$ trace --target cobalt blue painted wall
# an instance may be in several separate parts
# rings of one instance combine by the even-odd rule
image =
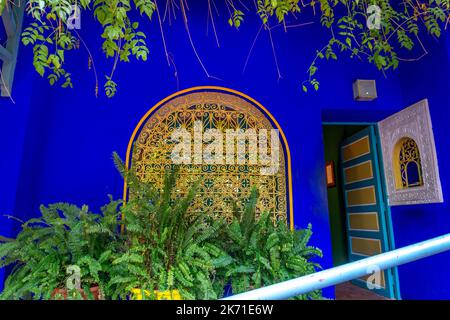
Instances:
[[[403,67],[400,72],[404,105],[408,106],[423,99],[428,97],[436,147],[441,181],[444,197],[444,203],[440,204],[392,207],[392,212],[395,240],[398,247],[403,246],[445,234],[450,232],[450,169],[448,165],[450,161],[449,118],[450,94],[450,35],[448,34],[439,43],[432,41],[426,45],[433,53],[410,68]],[[450,278],[448,274],[450,267],[450,251],[442,254],[412,263],[399,268],[399,274],[403,298],[408,299],[420,298],[427,299],[450,299]]]
[[[21,48],[14,92],[15,106],[4,100],[0,101],[0,147],[4,181],[0,188],[2,212],[24,218],[36,215],[40,204],[64,201],[90,205],[94,210],[107,201],[107,193],[121,198],[122,182],[111,161],[111,152],[117,151],[124,156],[128,141],[140,117],[158,101],[179,90],[200,85],[214,85],[227,87],[244,92],[260,102],[274,115],[284,130],[291,148],[293,163],[294,214],[296,226],[304,227],[311,221],[314,232],[312,243],[323,250],[325,256],[320,262],[325,269],[332,266],[331,245],[325,183],[322,132],[322,121],[376,121],[406,106],[407,98],[414,102],[415,96],[408,97],[411,85],[406,67],[403,76],[397,72],[384,79],[373,67],[343,58],[338,62],[322,63],[318,74],[321,84],[320,92],[304,94],[301,90],[301,83],[306,77],[306,70],[317,48],[322,48],[327,39],[318,23],[284,33],[281,27],[272,30],[283,79],[278,80],[268,35],[264,32],[257,41],[245,74],[242,70],[252,42],[259,28],[258,19],[249,16],[239,32],[229,27],[226,21],[216,21],[221,45],[218,49],[211,33],[205,37],[206,13],[204,9],[191,8],[190,24],[192,35],[204,63],[211,74],[221,80],[206,77],[194,55],[180,19],[166,30],[166,39],[170,50],[174,57],[179,77],[179,86],[174,76],[174,71],[166,63],[157,24],[144,21],[142,26],[154,33],[148,40],[151,52],[149,61],[120,64],[116,73],[119,93],[112,99],[104,99],[101,87],[99,99],[94,97],[94,73],[87,70],[87,54],[82,50],[67,57],[72,66],[75,90],[68,90],[49,87],[45,79],[36,78],[32,71],[30,48]],[[401,228],[396,228],[396,241],[400,244],[443,233],[450,220],[441,209],[448,207],[440,205],[394,210],[394,224],[400,224]],[[404,297],[421,298],[433,295],[425,283],[426,273],[432,272],[437,277],[441,269],[427,262],[423,272],[410,267],[400,270]],[[100,30],[96,23],[83,16],[81,34],[93,53],[101,81],[113,62],[103,57],[99,43]],[[377,79],[379,99],[374,102],[362,103],[353,102],[351,84],[355,78]],[[450,160],[444,143],[445,128],[441,119],[441,125],[437,124],[436,141],[441,162]],[[441,103],[445,93],[432,102],[433,121],[446,111]],[[11,229],[1,220],[2,232],[11,233]],[[437,257],[428,260],[443,263],[445,259]],[[327,288],[325,295],[333,298],[333,291]],[[431,228],[425,230],[420,222],[426,222]],[[450,299],[450,291],[440,291]],[[415,216],[420,216],[417,225],[413,220]],[[441,173],[444,181],[449,171]],[[423,290],[414,287],[418,282]],[[431,210],[435,213],[431,215],[426,210]]]

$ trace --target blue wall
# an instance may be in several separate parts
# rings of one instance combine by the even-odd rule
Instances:
[[[259,28],[258,19],[249,16],[239,32],[230,28],[226,21],[216,21],[221,47],[217,48],[213,35],[205,36],[206,14],[203,9],[191,8],[190,24],[192,35],[204,63],[212,75],[220,80],[206,77],[194,55],[180,19],[166,30],[166,39],[178,69],[179,85],[174,77],[174,70],[167,66],[157,23],[143,22],[142,27],[154,33],[148,40],[151,52],[149,61],[120,64],[116,72],[119,93],[112,99],[105,98],[100,87],[100,98],[94,96],[94,74],[87,69],[88,54],[82,50],[67,57],[72,67],[75,89],[50,88],[46,80],[35,76],[32,70],[31,49],[21,47],[14,91],[15,105],[6,100],[0,100],[1,160],[4,182],[0,188],[0,212],[25,218],[37,215],[38,205],[61,201],[90,205],[94,210],[107,201],[107,193],[121,198],[122,182],[111,161],[111,153],[116,150],[124,157],[128,141],[141,116],[158,101],[179,90],[200,85],[218,85],[242,91],[262,103],[276,118],[285,132],[291,149],[293,161],[294,216],[297,227],[304,227],[311,222],[315,233],[311,242],[323,250],[325,256],[320,262],[325,269],[332,266],[331,245],[325,182],[322,131],[322,121],[377,121],[432,93],[433,97],[430,101],[440,164],[450,162],[445,133],[444,114],[449,91],[440,91],[429,81],[423,81],[431,93],[414,81],[416,68],[426,72],[428,64],[412,64],[385,78],[372,67],[342,58],[337,62],[322,63],[318,75],[322,85],[319,92],[302,93],[301,85],[316,48],[321,48],[327,40],[319,24],[289,30],[288,34],[276,27],[273,32],[282,78],[278,80],[268,34],[262,33],[256,44],[245,74],[242,70],[252,42]],[[393,209],[396,242],[399,246],[447,232],[450,221],[447,205],[429,205]],[[409,298],[450,297],[450,278],[445,277],[445,267],[449,266],[449,255],[442,255],[401,268],[400,273],[403,296]],[[101,31],[96,23],[83,16],[81,33],[93,54],[102,82],[113,61],[104,59],[98,42]],[[374,102],[360,103],[353,101],[351,83],[356,78],[376,79],[380,98]],[[1,233],[12,234],[18,229],[18,223],[10,227],[1,219]],[[442,88],[449,85],[448,71],[439,70]],[[429,61],[437,56],[448,64],[448,58],[439,47]],[[450,172],[441,170],[445,194],[448,189],[445,179]],[[329,289],[324,291],[327,297],[333,297],[333,291]],[[430,272],[433,278],[427,282]]]
[[[404,104],[407,106],[428,97],[436,147],[441,181],[444,198],[444,203],[440,204],[392,207],[392,214],[396,245],[400,247],[448,233],[450,232],[450,166],[450,152],[448,112],[450,105],[450,36],[449,34],[439,43],[435,41],[430,41],[425,45],[432,50],[432,54],[409,68],[403,67],[401,71],[401,86]],[[403,298],[408,299],[420,298],[431,299],[450,299],[450,278],[448,274],[450,267],[450,251],[436,256],[399,267],[399,274]]]

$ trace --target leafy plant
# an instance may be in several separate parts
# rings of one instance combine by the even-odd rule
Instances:
[[[288,280],[316,272],[319,265],[311,261],[314,257],[322,257],[322,252],[317,248],[307,245],[312,234],[310,224],[306,230],[290,230],[285,220],[271,221],[269,213],[264,213],[257,219],[256,214],[256,205],[258,197],[257,189],[253,189],[250,197],[243,210],[234,209],[234,218],[226,230],[222,240],[227,248],[228,253],[233,259],[233,263],[223,270],[221,276],[225,282],[231,279],[233,293],[239,293]],[[319,290],[297,297],[299,299],[321,299],[321,291]]]
[[[188,209],[195,196],[197,184],[190,188],[186,196],[180,197],[175,189],[177,171],[166,173],[165,181],[163,190],[156,189],[153,185],[140,181],[133,172],[126,169],[119,157],[115,153],[114,158],[119,171],[123,173],[129,188],[130,198],[122,209],[124,231],[124,235],[127,239],[122,251],[117,253],[111,267],[113,275],[109,282],[109,293],[112,298],[125,298],[135,288],[152,293],[156,292],[178,290],[184,299],[216,299],[221,292],[217,292],[217,287],[214,283],[216,268],[225,266],[232,261],[226,252],[213,242],[219,231],[225,224],[224,220],[213,220],[207,215],[203,213],[188,215]],[[147,298],[156,298],[152,296]]]
[[[81,273],[81,286],[86,294],[92,286],[99,286],[100,290],[104,290],[109,277],[110,264],[109,259],[120,235],[117,231],[118,223],[117,208],[121,202],[113,201],[103,207],[100,214],[91,213],[87,206],[79,207],[64,203],[51,204],[47,207],[41,206],[41,217],[28,220],[22,224],[22,229],[14,239],[0,238],[0,268],[10,265],[14,267],[6,280],[4,290],[0,295],[0,299],[19,299],[23,298],[40,299],[51,299],[55,293],[55,289],[66,288],[67,272],[69,266],[79,266]],[[80,298],[79,291],[75,289],[71,296]]]
[[[272,29],[280,24],[287,32],[289,26],[295,26],[306,10],[313,13],[315,17],[330,34],[322,49],[317,49],[315,56],[307,71],[307,79],[301,84],[304,91],[311,87],[318,91],[320,83],[316,77],[320,60],[337,60],[340,53],[374,65],[383,73],[396,69],[401,61],[416,61],[426,55],[427,51],[421,38],[425,36],[440,38],[444,28],[450,20],[450,0],[405,0],[401,1],[383,0],[318,0],[314,1],[286,0],[258,0],[253,2],[253,7],[239,1],[225,0],[223,6],[228,12],[228,22],[231,27],[240,28],[244,22],[246,13],[252,12],[260,18],[263,30],[269,33],[278,75],[281,77],[272,36]],[[37,72],[42,76],[47,76],[50,85],[59,83],[64,87],[72,87],[71,73],[66,70],[66,53],[78,49],[83,45],[89,54],[89,63],[93,65],[92,55],[78,32],[68,27],[73,17],[73,5],[81,5],[80,15],[92,14],[102,27],[102,49],[106,57],[114,60],[111,72],[106,76],[104,87],[107,97],[113,97],[117,91],[117,86],[113,79],[118,62],[129,62],[131,57],[146,62],[149,52],[146,41],[147,35],[140,30],[138,21],[132,21],[133,11],[150,20],[156,14],[167,60],[169,66],[173,65],[173,59],[168,50],[164,34],[164,19],[171,21],[171,15],[181,14],[193,50],[207,76],[211,78],[196,49],[189,30],[187,12],[187,0],[167,0],[162,4],[154,0],[27,0],[27,14],[34,20],[22,33],[22,43],[33,47],[34,56],[33,64]],[[208,18],[212,23],[217,42],[219,44],[211,2],[208,0]],[[421,51],[416,58],[402,57],[406,51],[414,51],[417,46]],[[379,22],[374,28],[367,25],[370,20]],[[166,8],[164,16],[159,13],[158,5]],[[96,96],[99,86],[94,65],[96,81]],[[371,5],[376,5],[379,11],[371,11]]]
[[[324,27],[330,30],[331,36],[325,46],[316,52],[316,56],[308,70],[308,80],[303,82],[303,90],[307,91],[309,85],[318,91],[319,83],[316,77],[318,60],[337,60],[337,53],[343,53],[350,57],[372,64],[384,74],[390,70],[396,69],[401,61],[418,61],[428,53],[421,38],[425,36],[434,37],[440,37],[443,29],[450,20],[450,0],[432,0],[418,1],[408,0],[400,1],[378,0],[320,0],[321,10],[321,22]],[[408,51],[414,50],[418,45],[421,51],[416,58],[402,57]],[[340,14],[335,14],[336,10]]]
[[[109,76],[106,76],[105,91],[108,97],[112,97],[116,92],[116,86],[113,77],[118,61],[129,62],[132,55],[138,60],[147,61],[149,50],[146,44],[146,36],[139,28],[139,23],[130,19],[129,15],[131,10],[137,10],[143,16],[151,17],[155,8],[154,2],[150,0],[134,0],[132,4],[127,0],[27,0],[26,13],[35,20],[22,32],[22,42],[25,46],[32,45],[34,54],[33,64],[37,72],[42,76],[47,75],[48,82],[52,85],[60,82],[62,87],[73,87],[70,73],[65,70],[66,61],[65,57],[67,52],[79,49],[82,43],[89,53],[89,61],[93,60],[89,50],[77,30],[71,27],[72,20],[80,17],[92,8],[94,17],[101,25],[103,29],[101,36],[103,40],[102,49],[107,58],[114,58],[113,66]],[[96,96],[98,92],[98,79],[96,79]]]
[[[7,2],[2,0],[0,3],[0,15],[2,14],[6,6]]]
[[[311,228],[300,231],[291,231],[284,220],[272,221],[268,212],[256,218],[257,191],[253,190],[250,198],[241,211],[235,204],[234,217],[231,223],[205,213],[188,213],[188,208],[196,196],[197,182],[182,196],[176,188],[177,170],[166,172],[164,187],[160,190],[153,185],[140,180],[132,170],[127,170],[118,155],[114,154],[115,164],[126,180],[130,196],[127,202],[122,207],[120,201],[112,201],[103,207],[100,214],[90,212],[87,206],[82,207],[61,203],[41,207],[41,217],[23,222],[22,229],[14,240],[0,236],[0,268],[11,265],[12,271],[6,281],[4,290],[0,295],[0,299],[55,299],[55,291],[66,288],[68,267],[79,266],[82,291],[72,290],[68,298],[83,299],[82,293],[89,293],[91,287],[98,286],[105,299],[128,299],[135,288],[142,290],[144,299],[154,299],[158,297],[158,293],[178,291],[184,299],[216,299],[223,296],[225,286],[231,278],[234,292],[238,293],[315,272],[317,265],[309,260],[321,255],[320,250],[307,245],[311,235]],[[298,298],[309,299],[320,298],[320,292],[313,292]]]

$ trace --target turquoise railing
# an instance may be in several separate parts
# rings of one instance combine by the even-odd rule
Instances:
[[[384,270],[437,254],[445,251],[450,250],[450,234],[442,236],[408,246],[388,252],[336,267],[305,276],[236,295],[225,298],[224,300],[279,300],[286,299],[320,289],[324,288],[372,274],[374,270]]]

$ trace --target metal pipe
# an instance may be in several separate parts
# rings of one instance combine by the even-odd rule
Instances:
[[[224,300],[280,300],[285,299],[341,283],[368,275],[373,274],[375,268],[380,268],[377,270],[384,270],[440,253],[445,251],[450,250],[450,234],[442,236],[411,245],[388,252],[336,267],[298,278],[246,292],[225,298]]]

